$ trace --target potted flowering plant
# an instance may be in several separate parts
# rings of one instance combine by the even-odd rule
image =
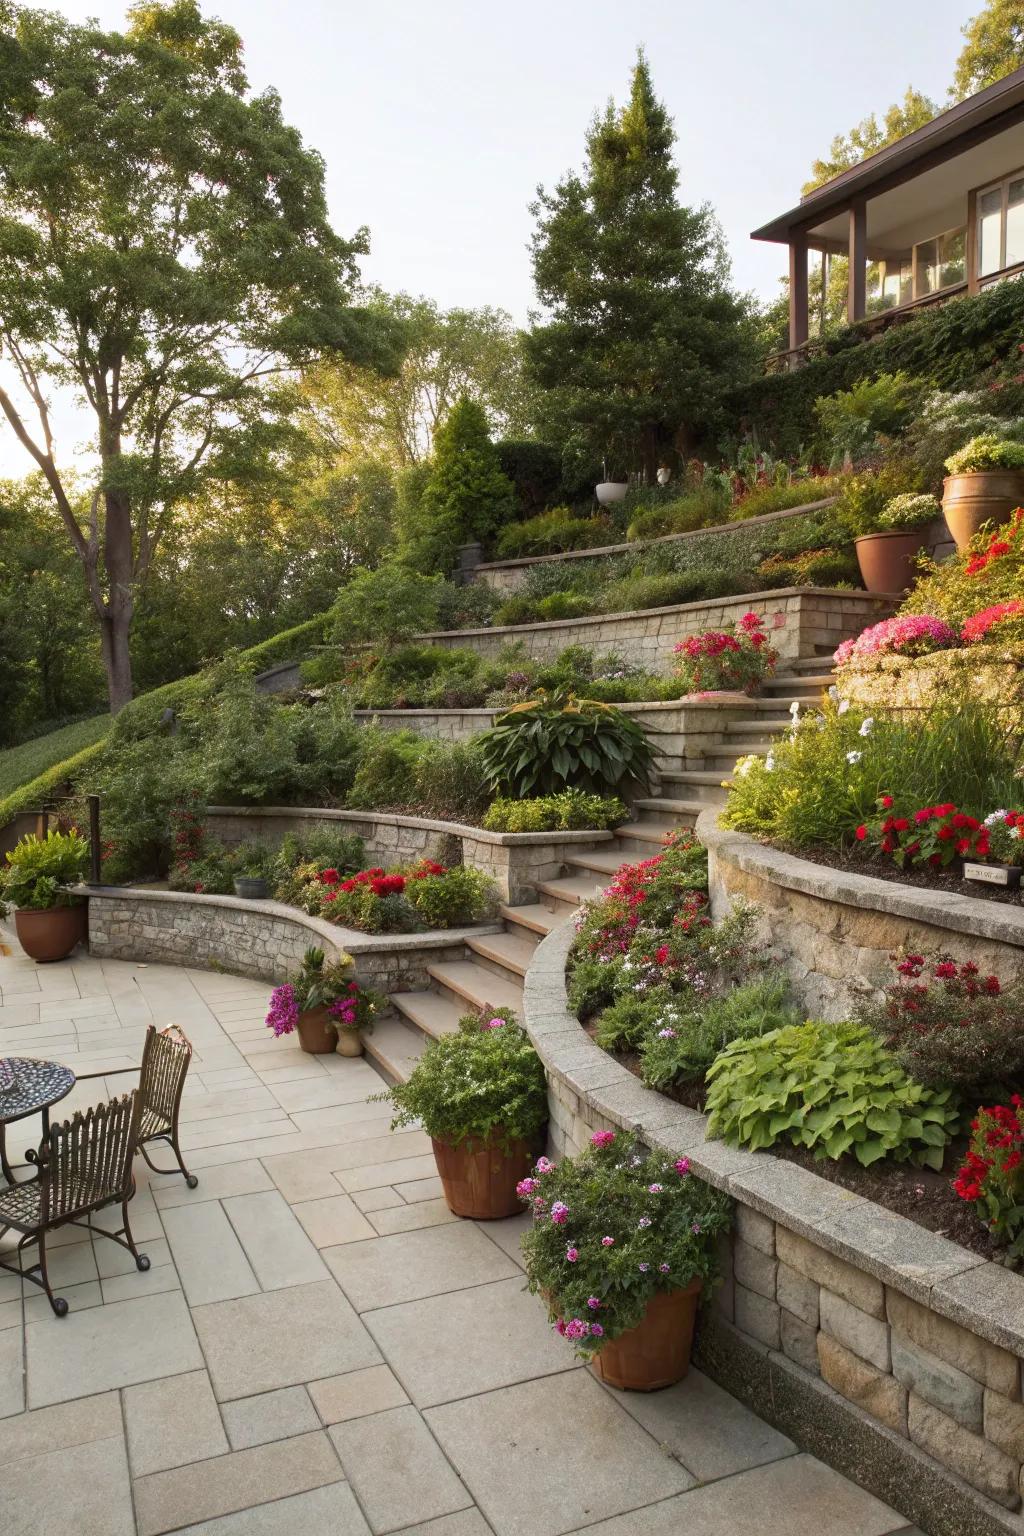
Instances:
[[[522,1243],[529,1288],[545,1298],[554,1327],[610,1386],[634,1390],[655,1390],[672,1384],[686,1376],[699,1295],[717,1273],[716,1239],[730,1223],[728,1198],[690,1176],[688,1160],[645,1150],[632,1133],[596,1132],[584,1154],[556,1165],[542,1158],[531,1176],[521,1182],[520,1193],[535,1218]]]
[[[88,860],[88,843],[73,829],[66,833],[51,831],[43,839],[26,835],[6,856],[6,868],[0,870],[0,895],[14,905],[16,933],[23,950],[39,964],[65,959],[86,935],[86,907],[81,898],[72,894],[68,888],[82,880]]]
[[[1024,444],[1003,440],[992,432],[975,437],[945,461],[947,475],[943,483],[942,508],[948,528],[960,552],[966,549],[985,523],[999,525],[1008,521],[1014,510],[1024,502]]]
[[[359,1056],[363,1050],[361,1032],[372,1030],[374,1017],[384,1003],[379,994],[360,986],[351,976],[352,960],[347,954],[329,964],[321,948],[306,949],[300,969],[294,981],[280,985],[272,991],[266,1022],[276,1038],[297,1031],[301,1050],[311,1054],[324,1054],[336,1051],[345,1056]]]
[[[484,1020],[471,1014],[461,1018],[458,1029],[431,1042],[408,1079],[377,1096],[397,1107],[390,1129],[396,1130],[418,1121],[430,1137],[446,1201],[455,1215],[490,1220],[510,1216],[519,1210],[518,1187],[533,1165],[547,1122],[546,1079],[541,1061],[510,1010]]]
[[[964,872],[966,878],[1014,889],[1020,885],[1024,863],[1024,812],[1017,810],[998,809],[984,818],[983,826],[987,830],[988,856],[983,866],[965,863]]]
[[[877,517],[877,527],[856,537],[854,541],[861,577],[868,592],[903,592],[911,587],[915,576],[914,559],[922,545],[922,530],[938,516],[940,508],[936,498],[927,494],[904,493],[890,499]]]
[[[759,615],[749,611],[739,619],[730,632],[708,631],[687,638],[676,645],[674,651],[679,660],[676,665],[675,676],[684,695],[701,692],[737,691],[747,695],[758,694],[764,681],[774,673],[778,653],[770,646]]]

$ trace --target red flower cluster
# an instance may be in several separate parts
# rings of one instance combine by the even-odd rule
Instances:
[[[990,851],[990,830],[975,818],[961,811],[951,802],[920,808],[907,817],[892,815],[893,797],[885,794],[876,802],[885,815],[856,827],[855,836],[860,843],[867,843],[884,855],[891,856],[898,867],[902,868],[912,863],[926,863],[935,868],[947,867],[955,857],[986,858]]]
[[[990,638],[997,640],[1017,637],[1006,634],[992,636],[990,632],[997,626],[1008,630],[1012,627],[1016,630],[1024,630],[1024,601],[1008,601],[994,605],[971,616],[963,625],[961,637],[966,644],[983,643]]]
[[[1024,1205],[1022,1199],[1024,1152],[1024,1125],[1021,1112],[1024,1102],[1019,1094],[1014,1094],[1009,1103],[980,1108],[973,1122],[970,1148],[952,1186],[962,1200],[978,1205],[980,1218],[995,1238],[1009,1244],[1010,1257],[1018,1257],[1024,1246]]]
[[[735,623],[732,633],[712,630],[688,637],[673,648],[679,658],[678,675],[681,685],[688,691],[734,689],[754,693],[764,678],[774,671],[778,655],[770,646],[759,615],[749,611]]]
[[[365,886],[377,897],[404,893],[408,880],[419,880],[446,873],[444,866],[430,859],[424,859],[410,871],[389,873],[380,867],[366,869],[345,880],[341,880],[337,869],[324,869],[317,877],[320,883],[329,887],[325,900],[334,900],[339,893],[348,893]]]
[[[993,533],[985,550],[972,556],[965,569],[965,574],[972,577],[980,574],[994,561],[1012,552],[1024,518],[1024,508],[1017,508],[1008,526]]]

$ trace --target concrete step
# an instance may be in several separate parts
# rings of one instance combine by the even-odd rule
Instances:
[[[778,697],[781,693],[797,697],[816,696],[826,689],[833,681],[834,675],[831,671],[814,674],[803,674],[798,677],[776,677],[765,681],[764,690],[766,696]]]
[[[727,794],[722,781],[728,778],[728,773],[721,770],[713,771],[696,771],[690,770],[665,776],[671,788],[684,790],[697,802],[701,811],[707,809],[709,805],[723,804]]]
[[[737,757],[752,754],[765,755],[771,747],[778,744],[777,739],[770,737],[766,740],[752,739],[739,739],[731,740],[719,747],[710,748],[705,755],[704,762],[711,769],[717,760],[729,758],[734,762]]]
[[[456,961],[429,965],[426,972],[443,991],[469,1004],[471,1008],[483,1011],[492,1008],[509,1007],[521,1015],[523,991],[520,980],[509,975],[500,976],[474,961]]]
[[[655,855],[664,847],[666,840],[681,828],[677,819],[667,820],[646,816],[634,822],[625,824],[616,830],[615,834],[619,863],[626,861],[632,862]]]
[[[539,941],[537,937],[521,930],[472,938],[467,941],[467,949],[518,977],[524,977]]]
[[[466,1011],[463,1005],[450,996],[429,990],[425,991],[392,993],[390,1000],[397,1011],[416,1029],[433,1038],[454,1031],[458,1026],[459,1020]]]
[[[640,811],[650,811],[670,817],[677,826],[692,826],[694,816],[704,808],[702,803],[691,798],[674,798],[666,796],[639,799],[633,802],[634,809]]]
[[[745,739],[751,739],[755,737],[768,737],[782,733],[789,727],[785,719],[759,719],[754,721],[736,721],[727,723],[724,727],[724,732],[729,739],[729,745],[732,745],[732,738],[741,736]]]
[[[616,846],[612,852],[599,849],[574,854],[566,858],[565,863],[570,870],[590,871],[606,877],[609,881],[625,861],[620,849]]]
[[[830,669],[832,652],[812,656],[786,660],[784,666],[777,675],[788,675],[792,673],[819,673]]]
[[[429,1042],[429,1037],[417,1028],[411,1027],[399,1019],[384,1019],[378,1021],[372,1031],[367,1033],[364,1038],[366,1054],[375,1062],[388,1080],[392,1082],[405,1082],[417,1064]]]
[[[529,903],[516,906],[507,906],[503,904],[499,906],[499,913],[506,922],[542,938],[559,924],[560,919],[541,903]]]
[[[583,873],[550,881],[538,882],[537,890],[555,912],[564,917],[577,908],[583,901],[593,899],[601,895],[609,882],[607,878],[599,879]]]

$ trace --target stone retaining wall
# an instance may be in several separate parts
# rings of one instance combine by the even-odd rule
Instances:
[[[573,931],[568,922],[541,943],[525,978],[524,1021],[548,1073],[552,1152],[562,1155],[578,1152],[595,1129],[637,1128],[649,1145],[689,1159],[693,1172],[735,1199],[735,1229],[723,1249],[724,1281],[700,1319],[695,1357],[701,1368],[807,1449],[864,1485],[933,1536],[1019,1536],[1024,1435],[1020,1357],[1024,1356],[1024,1279],[790,1162],[705,1140],[706,1117],[648,1089],[589,1039],[567,1007],[564,969]]]
[[[362,837],[368,863],[404,864],[428,856],[447,863],[460,862],[483,871],[494,882],[501,900],[513,903],[534,900],[536,883],[560,876],[566,858],[574,851],[612,840],[611,832],[597,831],[503,834],[434,819],[388,813],[293,807],[207,807],[207,825],[212,837],[231,845],[250,839],[276,848],[287,833],[304,834],[317,827],[328,827]]]
[[[232,897],[127,888],[87,889],[90,954],[105,958],[204,967],[278,983],[297,973],[305,950],[312,946],[323,948],[330,959],[349,952],[359,981],[386,992],[416,990],[429,986],[427,963],[466,958],[465,940],[468,936],[502,931],[500,924],[414,935],[368,935],[333,925],[275,901],[251,902]]]
[[[710,901],[713,917],[723,916],[739,898],[758,907],[760,939],[789,975],[796,995],[811,1017],[845,1019],[859,1000],[879,993],[892,977],[891,953],[901,949],[920,954],[948,954],[958,961],[972,960],[1007,981],[1024,977],[1024,908],[901,884],[838,870],[765,847],[746,835],[718,827],[718,810],[701,814],[695,833],[708,848]]]
[[[937,705],[967,697],[1016,711],[1018,718],[1024,703],[1024,646],[980,646],[937,652],[914,658],[886,656],[845,665],[836,674],[836,685],[841,696],[868,709],[903,710],[927,710]]]
[[[854,591],[800,587],[632,612],[531,624],[431,633],[417,637],[423,643],[468,648],[491,658],[508,642],[522,639],[530,656],[551,661],[568,645],[585,645],[597,651],[615,652],[627,662],[659,675],[669,675],[673,666],[673,647],[681,640],[705,630],[728,628],[751,609],[761,615],[781,658],[785,660],[830,655],[841,641],[895,613],[900,598]]]

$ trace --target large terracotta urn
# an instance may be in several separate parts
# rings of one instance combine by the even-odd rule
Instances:
[[[87,909],[84,903],[67,906],[59,906],[43,909],[16,909],[14,916],[18,940],[27,955],[38,963],[50,963],[66,959],[87,934]]]
[[[912,586],[917,574],[914,560],[919,551],[927,546],[927,530],[923,528],[908,530],[903,529],[880,531],[856,537],[854,542],[862,579],[868,593],[902,593]]]
[[[999,469],[946,476],[943,483],[942,507],[946,523],[959,551],[964,551],[985,523],[998,526],[1007,522],[1016,508],[1024,504],[1024,471]]]
[[[684,1288],[668,1292],[658,1292],[651,1299],[641,1322],[604,1345],[590,1363],[594,1374],[608,1385],[623,1390],[650,1391],[663,1389],[683,1379],[688,1373],[697,1309],[703,1281],[697,1278]]]
[[[484,1141],[467,1137],[455,1144],[432,1138],[433,1151],[446,1202],[453,1213],[459,1216],[487,1220],[504,1218],[522,1213],[523,1205],[516,1192],[516,1185],[531,1173],[536,1157],[536,1147],[521,1140],[507,1142],[498,1136]]]

